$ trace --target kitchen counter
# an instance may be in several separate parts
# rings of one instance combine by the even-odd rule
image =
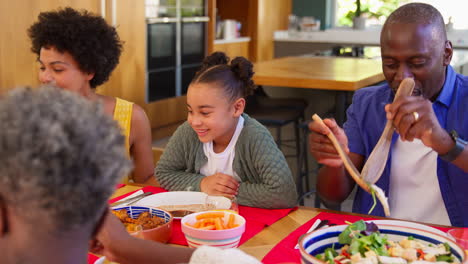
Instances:
[[[218,39],[214,40],[214,44],[220,44],[235,43],[244,42],[248,42],[250,41],[250,37],[237,37],[239,38],[229,39]]]
[[[380,57],[379,39],[380,29],[359,30],[331,29],[331,30],[312,32],[295,32],[292,36],[286,31],[276,31],[274,36],[275,50],[275,57],[294,56],[310,55],[315,56],[328,56],[332,48],[336,46],[348,47],[357,46],[364,46],[364,57],[371,58]],[[448,38],[452,41],[454,48],[454,52],[451,63],[457,72],[468,75],[468,30],[454,30],[448,33]]]
[[[331,29],[323,31],[309,32],[295,32],[291,34],[287,31],[276,31],[274,34],[274,42],[285,42],[320,43],[351,45],[372,45],[379,46],[379,41],[381,28],[372,28],[364,30],[340,29]],[[468,30],[453,30],[447,33],[448,39],[452,41],[454,48],[468,49]]]

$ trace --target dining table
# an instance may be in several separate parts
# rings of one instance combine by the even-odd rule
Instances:
[[[314,56],[296,56],[276,58],[271,60],[261,61],[254,64],[254,74],[253,79],[255,84],[263,86],[273,86],[295,88],[315,89],[335,91],[335,118],[340,125],[344,123],[346,112],[346,100],[347,94],[351,93],[361,88],[375,84],[384,80],[381,63],[381,59],[350,57]]]
[[[357,220],[355,219],[393,219],[382,217],[358,214],[348,212],[302,206],[298,206],[295,210],[293,210],[283,217],[274,223],[266,227],[261,231],[241,245],[238,248],[262,261],[268,253],[284,239],[289,236],[292,232],[299,231],[300,227],[304,228],[306,223],[310,225],[311,220],[320,215],[334,216],[335,220],[340,218]],[[111,198],[118,197],[140,189],[146,185],[130,183],[116,190]],[[430,224],[432,226],[447,230],[453,227]],[[177,247],[181,245],[173,245]]]

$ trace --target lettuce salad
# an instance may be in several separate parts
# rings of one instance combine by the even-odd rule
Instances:
[[[339,244],[345,245],[340,249],[336,249],[332,247],[326,249],[323,254],[316,255],[317,258],[327,262],[329,264],[405,264],[410,263],[415,264],[436,263],[440,264],[447,263],[455,263],[455,259],[450,251],[450,247],[447,243],[436,245],[431,244],[427,245],[420,242],[411,237],[409,237],[397,242],[388,240],[386,235],[381,235],[376,224],[371,222],[367,223],[362,220],[352,223],[348,223],[349,225],[339,236]]]

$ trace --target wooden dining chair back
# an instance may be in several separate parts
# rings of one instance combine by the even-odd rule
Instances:
[[[155,168],[164,150],[163,148],[157,147],[152,147],[153,155],[153,161]]]
[[[299,185],[299,180],[301,180],[301,170],[302,166],[301,162],[301,140],[300,123],[304,120],[305,110],[308,104],[307,101],[301,98],[281,98],[271,97],[264,91],[262,86],[258,86],[253,95],[246,98],[246,107],[245,112],[252,117],[265,126],[276,130],[274,137],[277,144],[280,149],[284,147],[295,147],[296,155],[285,155],[286,157],[293,156],[297,159],[296,187],[298,187],[298,193],[302,195],[302,185]],[[283,127],[292,123],[294,130],[294,139],[283,139],[281,131]],[[295,145],[291,146],[284,142],[294,141]]]

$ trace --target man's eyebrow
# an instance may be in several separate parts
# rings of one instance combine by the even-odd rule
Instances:
[[[411,60],[412,59],[427,58],[428,58],[428,56],[423,54],[419,54],[414,56],[413,56],[409,58]]]

